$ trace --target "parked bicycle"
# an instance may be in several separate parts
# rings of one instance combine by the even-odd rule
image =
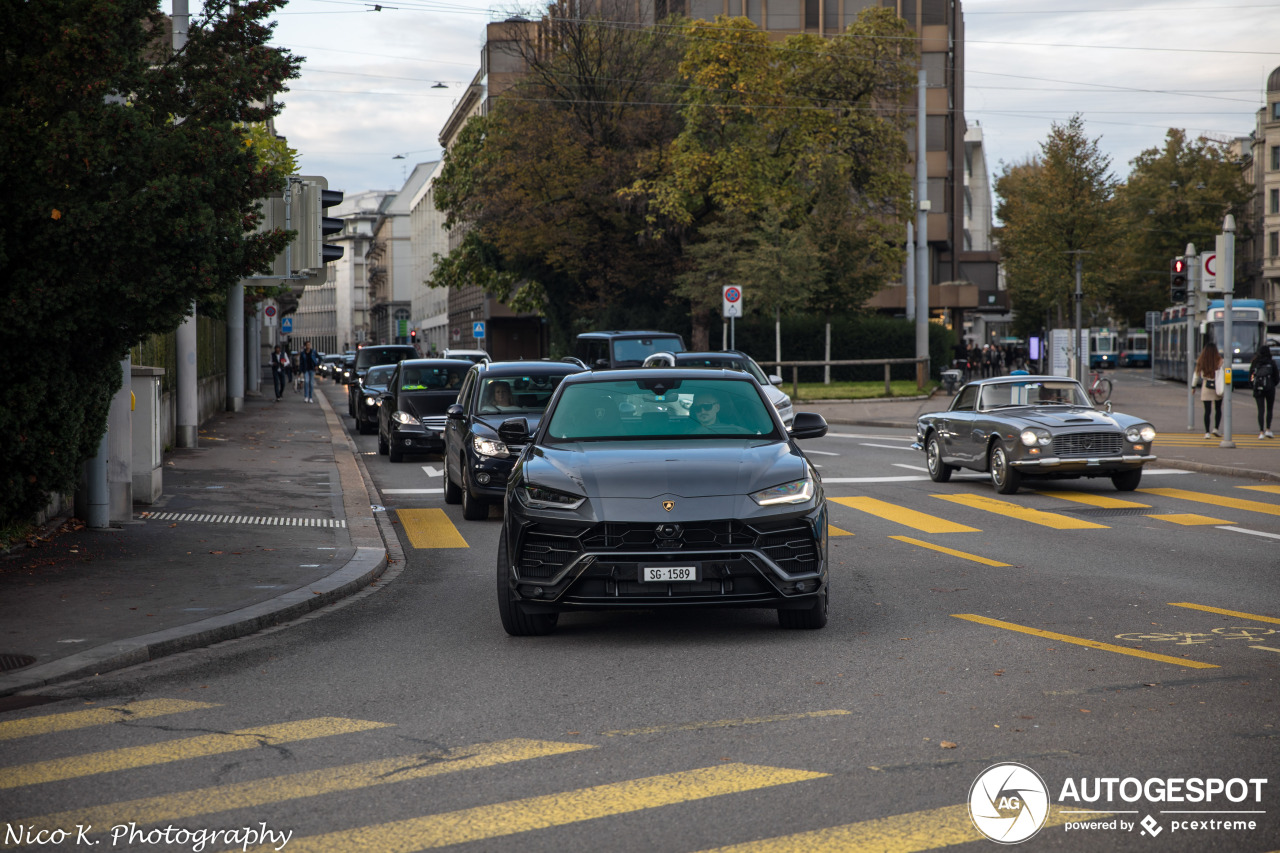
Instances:
[[[1096,406],[1101,406],[1110,400],[1113,388],[1112,382],[1109,378],[1103,377],[1099,371],[1094,371],[1090,373],[1092,381],[1088,388],[1088,393]]]

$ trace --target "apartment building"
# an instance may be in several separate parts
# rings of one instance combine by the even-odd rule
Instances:
[[[1236,294],[1265,300],[1268,323],[1280,324],[1280,66],[1268,75],[1264,106],[1257,112],[1255,129],[1250,137],[1234,141],[1233,151],[1240,160],[1246,176],[1254,190],[1246,217],[1250,226],[1251,237],[1240,241],[1237,252],[1238,281]]]

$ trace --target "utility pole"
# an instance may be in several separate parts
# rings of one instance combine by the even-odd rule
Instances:
[[[175,381],[177,402],[175,438],[175,446],[182,448],[194,448],[198,446],[199,403],[198,394],[197,331],[196,306],[193,301],[190,313],[178,327],[176,333],[177,360]],[[176,53],[184,49],[187,39],[189,17],[188,0],[173,0],[173,48]]]
[[[927,117],[926,97],[927,73],[922,66],[918,71],[917,125],[917,181],[916,190],[917,212],[916,229],[917,251],[916,289],[916,359],[928,359],[929,286],[930,282],[928,241],[928,214],[931,207],[928,194],[927,137],[926,133]],[[929,366],[927,361],[918,361],[917,366],[917,388],[923,388],[928,377]]]
[[[1216,252],[1224,299],[1224,320],[1223,331],[1224,367],[1223,408],[1224,412],[1222,440],[1219,447],[1229,449],[1237,447],[1232,439],[1232,410],[1233,368],[1235,353],[1232,322],[1234,278],[1234,247],[1236,226],[1233,215],[1227,213],[1223,225],[1223,233],[1216,237]]]
[[[1194,427],[1194,366],[1196,357],[1195,346],[1195,322],[1198,306],[1200,283],[1200,275],[1196,265],[1196,250],[1193,243],[1187,243],[1184,254],[1184,268],[1187,274],[1187,291],[1186,298],[1187,320],[1185,337],[1186,341],[1186,370],[1188,431],[1192,431]]]

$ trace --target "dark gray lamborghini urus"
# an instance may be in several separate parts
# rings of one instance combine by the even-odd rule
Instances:
[[[827,423],[816,413],[797,413],[789,433],[755,378],[741,371],[661,368],[575,374],[564,379],[532,436],[524,418],[504,420],[498,434],[509,445],[525,445],[508,482],[497,564],[498,609],[504,629],[513,636],[547,634],[555,628],[560,612],[622,608],[741,607],[776,609],[782,627],[822,628],[828,619],[826,503],[819,476],[794,441],[826,435]]]

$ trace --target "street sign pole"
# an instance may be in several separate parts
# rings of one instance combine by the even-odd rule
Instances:
[[[1194,366],[1196,357],[1195,350],[1195,318],[1198,301],[1198,283],[1196,274],[1191,269],[1196,254],[1194,244],[1188,243],[1185,250],[1185,256],[1188,272],[1187,298],[1185,303],[1187,320],[1186,331],[1186,371],[1188,431],[1194,430]]]
[[[742,316],[743,308],[743,293],[741,287],[733,285],[724,285],[722,289],[722,315],[729,320],[729,350],[736,350],[735,323],[736,318]]]
[[[1224,309],[1223,342],[1225,351],[1224,358],[1224,381],[1222,406],[1224,411],[1222,440],[1219,447],[1231,449],[1237,447],[1232,439],[1232,407],[1233,367],[1235,352],[1232,323],[1232,301],[1234,285],[1234,256],[1235,222],[1232,214],[1227,214],[1224,220],[1223,231],[1216,239],[1216,252],[1218,256],[1219,268],[1218,279],[1221,284],[1224,298]]]

